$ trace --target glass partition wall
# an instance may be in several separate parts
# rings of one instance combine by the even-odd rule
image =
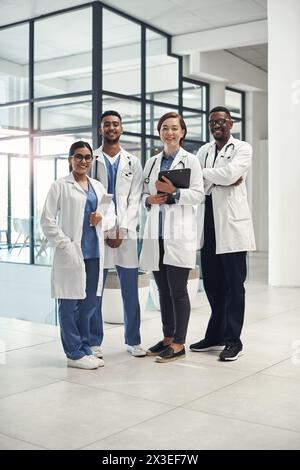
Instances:
[[[101,144],[99,133],[99,119],[103,110],[112,109],[119,111],[123,118],[124,132],[122,136],[122,145],[141,159],[142,164],[152,155],[160,151],[161,145],[156,130],[157,120],[164,112],[177,111],[183,114],[188,126],[188,133],[185,147],[194,153],[207,138],[208,84],[182,77],[182,58],[171,53],[171,38],[166,34],[99,2],[94,3],[49,14],[39,18],[0,28],[0,158],[2,170],[2,183],[0,187],[0,262],[42,265],[51,265],[51,250],[40,229],[39,220],[45,197],[52,181],[68,173],[67,153],[70,146],[75,140],[84,139],[95,148]]]

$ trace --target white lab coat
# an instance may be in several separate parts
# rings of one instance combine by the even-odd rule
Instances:
[[[255,250],[255,241],[252,220],[247,198],[246,178],[248,170],[251,166],[252,154],[252,149],[251,145],[243,141],[236,139],[231,136],[228,142],[219,152],[215,161],[214,167],[212,167],[215,155],[215,142],[209,143],[201,147],[197,153],[203,172],[205,194],[211,194],[213,207],[216,242],[216,254],[220,254],[233,252],[250,251]],[[244,181],[239,186],[231,186],[242,176]]]
[[[112,268],[118,266],[129,268],[138,268],[137,238],[137,228],[139,221],[139,211],[142,189],[142,168],[139,159],[121,148],[120,159],[116,177],[116,207],[117,219],[116,223],[119,229],[127,231],[127,238],[123,239],[122,244],[117,248],[111,248],[105,243],[105,268]],[[93,174],[104,186],[107,191],[108,183],[107,170],[101,146],[92,153],[98,158],[94,163]]]
[[[196,156],[180,148],[172,164],[170,169],[191,168],[190,188],[186,189],[180,189],[180,197],[177,203],[171,205],[165,204],[163,205],[165,213],[164,222],[164,264],[193,269],[196,262],[197,238],[197,219],[198,207],[204,197],[203,182],[202,171]],[[140,260],[141,269],[155,271],[159,270],[159,216],[160,206],[154,203],[147,211],[147,217],[144,230],[142,250]],[[143,201],[144,205],[148,196],[158,194],[154,183],[157,181],[163,153],[161,153],[156,156],[151,157],[146,163],[144,171],[144,178]],[[149,174],[154,161],[155,161],[150,177]],[[149,177],[149,183],[146,182]]]
[[[84,213],[86,201],[86,193],[76,181],[72,173],[67,176],[59,179],[52,184],[46,198],[41,217],[41,227],[45,236],[49,242],[55,249],[52,269],[51,286],[52,297],[66,299],[84,299],[86,296],[86,277],[85,266],[81,247]],[[100,260],[100,265],[98,282],[97,295],[101,297],[103,278],[104,252],[104,241],[103,232],[114,226],[115,220],[114,204],[112,202],[108,210],[103,215],[101,222],[96,226],[96,230],[99,242]],[[90,183],[94,189],[98,199],[98,203],[97,212],[102,214],[101,207],[101,196],[106,193],[105,189],[101,183],[93,179],[89,178]]]

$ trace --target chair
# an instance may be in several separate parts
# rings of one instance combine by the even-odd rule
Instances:
[[[24,247],[26,247],[28,241],[30,237],[30,219],[13,218],[13,226],[14,230],[18,235],[16,240],[12,246],[10,250],[10,254],[11,253],[18,243],[20,238],[23,237],[23,243],[18,254],[19,255]]]

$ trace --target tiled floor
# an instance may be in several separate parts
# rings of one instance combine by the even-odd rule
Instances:
[[[152,358],[133,358],[125,352],[123,344],[123,326],[107,325],[104,345],[105,367],[94,371],[67,369],[56,327],[0,318],[0,449],[227,449],[300,449],[300,289],[268,287],[266,280],[267,259],[264,255],[257,253],[250,260],[250,279],[247,284],[247,306],[243,338],[245,353],[238,361],[231,363],[218,363],[217,353],[188,353],[185,359],[168,364],[156,364]],[[197,307],[192,310],[187,345],[201,338],[206,326],[209,310],[204,294],[198,294]],[[159,312],[144,312],[142,326],[143,343],[149,347],[160,338],[160,323]]]

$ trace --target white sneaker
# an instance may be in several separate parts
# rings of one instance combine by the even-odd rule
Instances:
[[[146,356],[146,352],[142,347],[140,344],[138,345],[132,345],[134,346],[126,345],[127,352],[128,351],[132,356],[137,357],[142,357]]]
[[[98,358],[103,359],[103,354],[102,350],[100,346],[92,346],[91,349],[94,356]]]
[[[102,365],[98,362],[100,361],[104,363],[101,359],[99,359],[92,355],[86,355],[81,358],[76,360],[73,360],[68,358],[67,361],[67,366],[70,367],[76,368],[85,369],[89,370],[96,369]]]
[[[89,355],[88,357],[91,362],[93,363],[97,363],[97,367],[103,367],[104,365],[104,361],[100,358],[97,357],[93,355]]]

